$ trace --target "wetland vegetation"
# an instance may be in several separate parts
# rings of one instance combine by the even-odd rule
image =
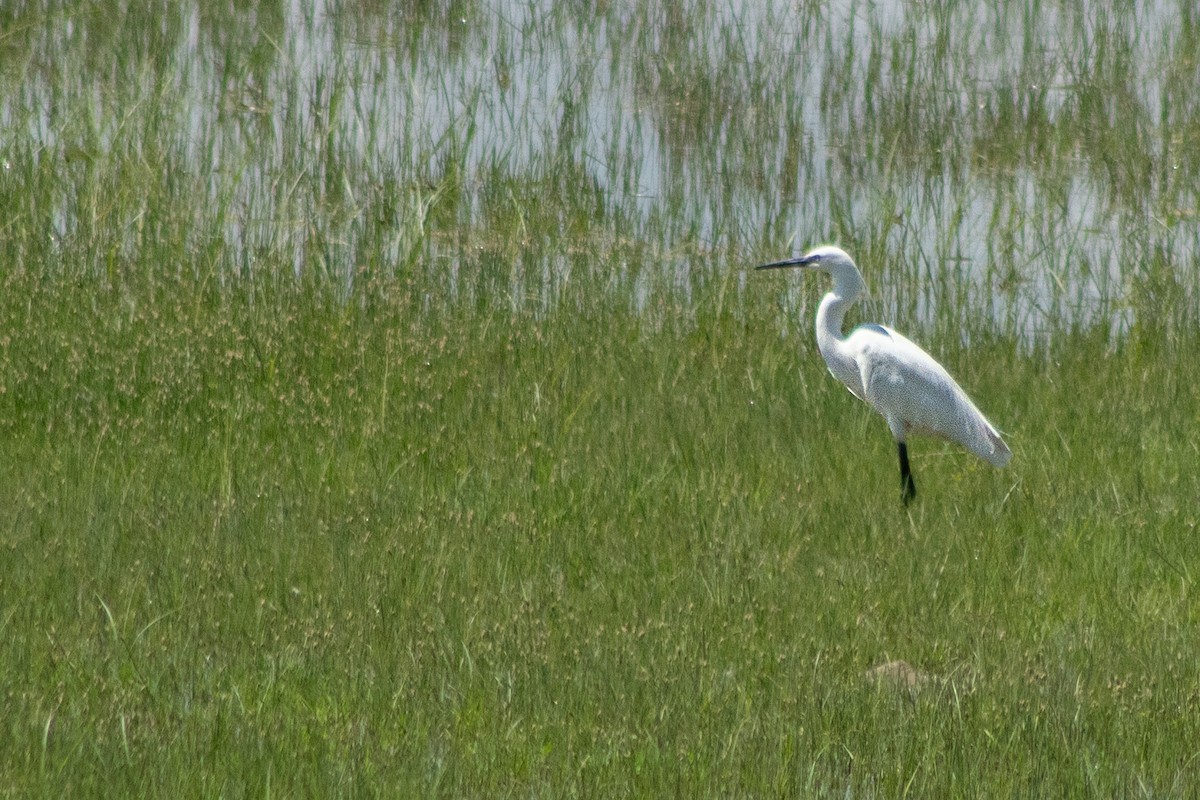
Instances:
[[[1200,393],[1191,374],[1198,343],[1200,25],[1188,3],[929,2],[590,4],[21,0],[0,6],[0,550],[0,793],[10,796],[950,796],[1189,797],[1200,778],[1200,604],[1192,593],[1200,483]],[[810,333],[821,281],[767,280],[749,267],[825,240],[852,252],[874,293],[860,317],[895,324],[945,362],[1007,436],[1015,459],[1001,472],[934,441],[913,444],[923,495],[906,512],[897,499],[893,445],[883,425],[826,374]],[[898,660],[914,671],[870,672]]]

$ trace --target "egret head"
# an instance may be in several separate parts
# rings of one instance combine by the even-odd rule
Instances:
[[[756,269],[771,269],[795,267],[810,270],[819,270],[827,273],[834,278],[834,292],[846,298],[858,295],[866,288],[860,272],[851,257],[841,248],[831,245],[824,245],[812,249],[798,257],[760,265]]]

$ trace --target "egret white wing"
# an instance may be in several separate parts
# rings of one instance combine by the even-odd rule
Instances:
[[[857,328],[846,340],[855,349],[854,359],[859,369],[866,400],[887,419],[895,435],[902,441],[907,432],[921,432],[941,437],[957,443],[981,458],[997,466],[1004,466],[1011,457],[1011,453],[996,430],[947,371],[929,354],[913,342],[892,329],[881,325],[870,325]]]

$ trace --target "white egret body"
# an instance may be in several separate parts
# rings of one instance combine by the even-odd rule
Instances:
[[[795,267],[824,271],[833,277],[833,288],[823,299],[816,314],[816,335],[818,347],[832,375],[844,383],[854,395],[872,406],[887,422],[898,445],[903,499],[905,504],[917,495],[905,444],[910,433],[925,433],[955,442],[998,468],[1007,465],[1012,455],[1001,436],[950,374],[923,349],[891,328],[877,324],[864,324],[843,336],[843,322],[846,312],[866,289],[861,273],[849,255],[836,246],[821,246],[797,258],[760,265],[758,269]]]

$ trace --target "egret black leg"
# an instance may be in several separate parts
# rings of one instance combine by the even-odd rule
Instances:
[[[902,496],[901,494],[902,501],[906,506],[916,495],[915,482],[912,475],[909,462],[906,444],[905,442],[898,442],[898,449],[901,474]]]

